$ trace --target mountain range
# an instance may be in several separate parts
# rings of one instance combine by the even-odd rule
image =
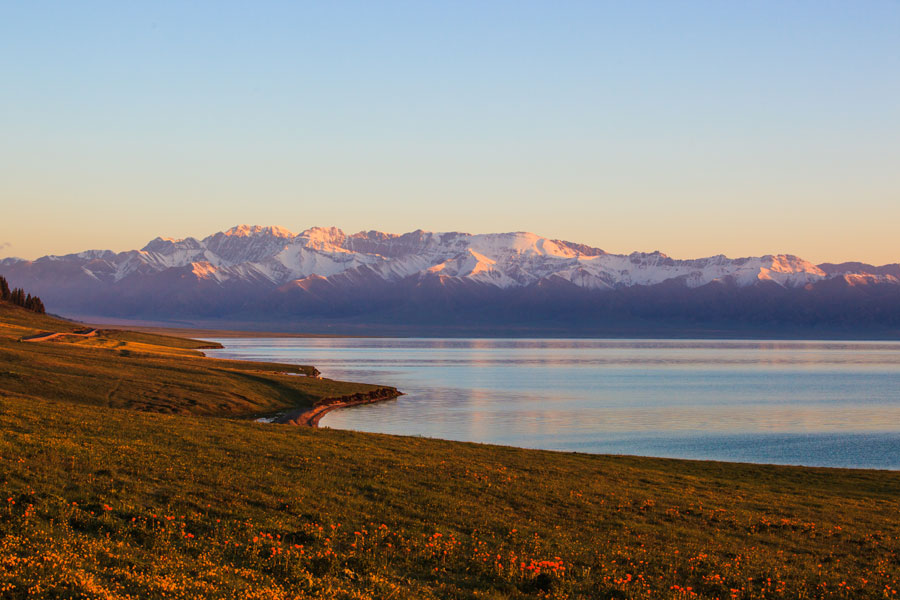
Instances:
[[[819,335],[895,337],[900,329],[900,264],[877,266],[857,262],[814,264],[790,254],[731,259],[722,255],[692,260],[676,260],[659,252],[618,255],[590,246],[521,232],[477,235],[418,231],[397,235],[372,230],[349,235],[336,228],[312,228],[296,234],[283,228],[240,225],[201,239],[156,238],[141,249],[117,253],[105,249],[29,261],[15,258],[0,259],[0,275],[40,295],[51,312],[86,318],[116,318],[286,330],[421,334],[649,335],[674,332],[684,335]]]

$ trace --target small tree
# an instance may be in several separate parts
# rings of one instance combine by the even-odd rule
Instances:
[[[25,294],[23,289],[19,288],[15,288],[11,291],[9,301],[14,304],[20,306],[24,306],[25,298]]]

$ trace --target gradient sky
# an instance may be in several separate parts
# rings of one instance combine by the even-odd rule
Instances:
[[[898,1],[638,2],[49,2],[9,0],[0,4],[0,256],[34,257],[93,248],[132,249],[159,235],[201,237],[239,223],[280,225],[296,231],[316,225],[401,232],[417,229],[481,232],[524,230],[622,252],[659,250],[678,258],[794,253],[815,262],[859,260],[880,264],[900,261],[900,5]]]

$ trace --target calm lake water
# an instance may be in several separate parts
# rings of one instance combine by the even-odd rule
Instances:
[[[820,466],[900,469],[900,343],[882,342],[619,340],[426,339],[381,338],[219,339],[227,348],[207,353],[211,356],[315,365],[325,377],[391,385],[407,394],[397,400],[333,411],[322,419],[320,426],[568,451]]]

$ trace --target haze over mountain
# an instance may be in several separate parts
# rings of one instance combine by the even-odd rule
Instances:
[[[659,252],[618,255],[578,243],[550,239],[523,232],[478,235],[416,231],[399,235],[373,231],[349,235],[339,229],[316,227],[296,234],[283,228],[240,225],[201,239],[155,238],[142,249],[118,253],[98,249],[62,256],[48,256],[32,261],[10,258],[0,261],[0,270],[13,284],[35,290],[53,312],[71,315],[159,320],[178,320],[281,329],[416,332],[617,333],[748,331],[789,334],[804,332],[893,335],[900,324],[900,265],[875,266],[854,262],[816,265],[790,254],[731,259],[722,255],[692,260],[676,260]]]

